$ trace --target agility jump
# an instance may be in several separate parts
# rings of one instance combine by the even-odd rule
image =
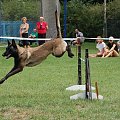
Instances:
[[[91,83],[90,72],[89,55],[88,50],[89,49],[85,49],[85,62],[84,60],[85,64],[85,83],[84,85],[80,84],[71,86],[66,88],[66,90],[73,91],[82,91],[84,92],[80,93],[70,96],[70,99],[73,100],[80,99],[78,98],[91,100],[96,99],[103,99],[103,96],[101,95],[99,95],[98,89],[98,85],[96,81],[95,83],[95,87],[92,87]],[[81,74],[82,71],[78,69],[78,74],[79,75],[81,76],[77,76],[79,77],[78,78],[78,82],[79,84],[79,79],[80,77],[80,82],[82,82],[81,75]],[[80,67],[79,66],[80,65],[82,64],[78,64],[78,66],[78,68],[82,68]],[[96,91],[94,94],[93,90],[97,90]],[[82,55],[78,56],[78,59],[80,56]],[[81,61],[77,62],[79,63]],[[79,47],[78,48],[79,50]]]

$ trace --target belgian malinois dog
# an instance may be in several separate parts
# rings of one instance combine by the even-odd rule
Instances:
[[[5,52],[3,54],[4,58],[5,56],[7,60],[8,59],[11,57],[15,58],[14,59],[14,66],[11,70],[5,77],[0,80],[0,84],[1,84],[11,76],[17,73],[22,71],[25,66],[30,67],[32,67],[39,64],[44,60],[48,57],[47,56],[51,54],[56,57],[60,57],[63,56],[63,55],[67,50],[68,54],[68,55],[71,59],[74,56],[69,45],[66,45],[68,44],[64,41],[60,39],[62,38],[55,38],[57,39],[53,39],[47,42],[40,46],[32,48],[26,48],[20,47],[20,46],[16,44],[14,40],[13,39],[11,44],[8,40],[8,45]]]

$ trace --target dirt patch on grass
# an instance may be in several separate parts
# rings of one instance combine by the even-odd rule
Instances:
[[[28,120],[32,118],[32,116],[40,114],[41,113],[36,110],[29,109],[25,108],[26,109],[20,108],[9,108],[7,109],[1,109],[0,112],[0,116],[4,118],[4,119],[15,120]]]

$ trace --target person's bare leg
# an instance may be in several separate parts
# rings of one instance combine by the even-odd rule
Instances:
[[[93,58],[98,56],[95,54],[89,54],[89,57]]]
[[[102,57],[103,54],[100,52],[96,54],[96,57]]]
[[[113,50],[113,57],[118,57],[119,55],[119,53],[117,51]]]
[[[112,57],[113,51],[109,52],[105,57],[105,58],[110,57]]]

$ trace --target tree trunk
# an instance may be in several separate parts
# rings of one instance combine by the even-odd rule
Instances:
[[[48,24],[49,30],[48,28],[47,34],[47,38],[53,38],[57,37],[57,32],[56,23],[55,14],[56,8],[58,12],[58,16],[60,16],[60,5],[59,0],[42,0],[42,14],[45,19],[45,20]]]

